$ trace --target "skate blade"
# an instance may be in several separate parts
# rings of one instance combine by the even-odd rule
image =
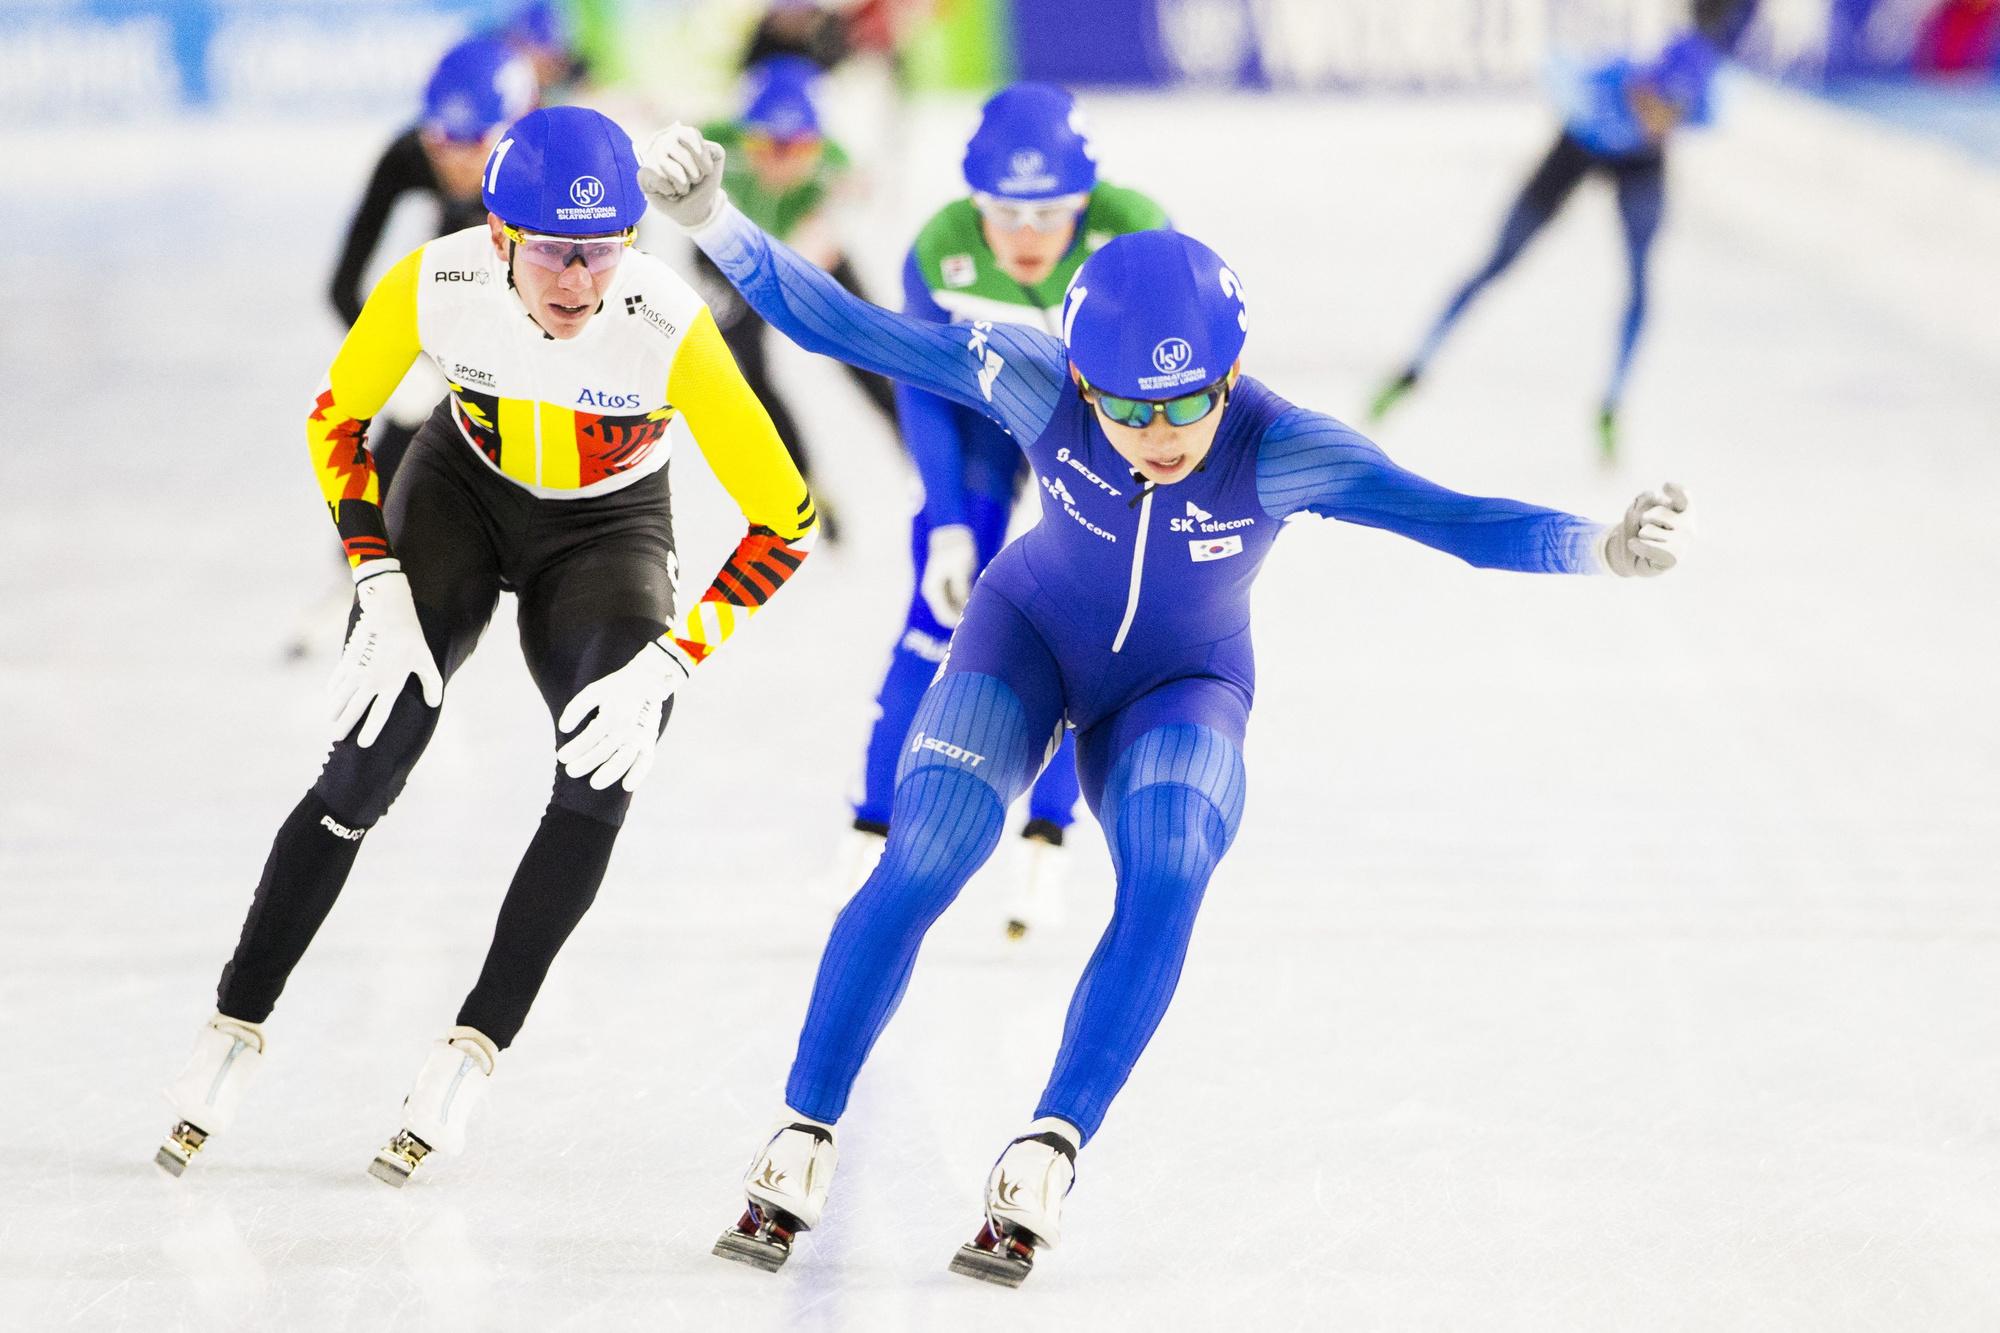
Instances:
[[[422,1140],[405,1130],[399,1132],[376,1156],[368,1168],[369,1174],[393,1187],[400,1188],[405,1185],[431,1150]]]
[[[1009,1253],[997,1253],[972,1242],[959,1247],[949,1266],[951,1272],[986,1282],[1011,1288],[1019,1288],[1033,1269],[1033,1258],[1022,1258]]]
[[[203,1145],[207,1136],[205,1132],[185,1121],[176,1124],[156,1153],[155,1164],[172,1177],[179,1178]]]
[[[763,1239],[732,1228],[722,1233],[711,1251],[714,1256],[747,1264],[766,1272],[777,1272],[790,1256],[790,1245],[773,1239]]]
[[[407,1183],[414,1171],[414,1166],[406,1163],[400,1159],[391,1157],[386,1152],[377,1156],[368,1166],[368,1173],[375,1178],[393,1187],[400,1188]]]

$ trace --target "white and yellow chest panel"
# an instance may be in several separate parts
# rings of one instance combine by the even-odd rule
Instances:
[[[615,491],[665,467],[669,457],[668,428],[677,411],[666,396],[671,369],[683,339],[703,307],[700,297],[664,263],[636,249],[624,256],[598,312],[572,340],[552,339],[534,322],[509,283],[505,261],[495,254],[487,229],[479,227],[451,234],[423,247],[417,279],[417,331],[422,348],[450,383],[454,419],[463,438],[494,470],[539,497],[580,498]]]

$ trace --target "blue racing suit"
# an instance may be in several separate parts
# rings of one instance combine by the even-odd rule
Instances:
[[[1557,510],[1454,493],[1401,469],[1358,432],[1244,377],[1230,395],[1205,465],[1179,482],[1156,488],[1136,480],[1079,397],[1058,338],[1018,325],[943,326],[892,314],[853,296],[728,208],[694,238],[765,319],[806,348],[909,383],[984,414],[1009,434],[1027,458],[1043,505],[1041,522],[1002,550],[981,578],[902,748],[888,841],[879,865],[838,918],[824,953],[786,1094],[793,1110],[830,1124],[843,1113],[853,1080],[904,991],[924,934],[996,845],[1005,809],[1045,765],[1064,720],[1075,728],[1082,794],[1105,831],[1117,876],[1114,912],[1074,994],[1057,1061],[1034,1114],[1060,1117],[1092,1136],[1164,1013],[1178,979],[1202,893],[1238,827],[1245,802],[1244,733],[1254,692],[1248,592],[1285,519],[1304,512],[1394,531],[1483,567],[1537,572],[1594,573],[1601,526]]]

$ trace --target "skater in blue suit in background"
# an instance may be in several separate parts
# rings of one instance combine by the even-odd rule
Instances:
[[[1079,269],[1063,301],[1060,337],[1018,325],[949,326],[895,314],[862,302],[741,217],[719,190],[722,150],[678,125],[656,135],[643,157],[641,183],[766,320],[808,349],[887,375],[987,414],[1023,449],[1043,499],[1041,523],[1003,549],[978,581],[903,748],[887,842],[879,864],[833,925],[786,1090],[786,1113],[745,1177],[750,1209],[716,1252],[774,1269],[788,1254],[792,1235],[818,1222],[835,1162],[834,1127],[867,1054],[901,998],[926,931],[997,844],[1005,810],[1041,770],[1066,725],[1074,728],[1082,792],[1108,841],[1117,881],[1113,916],[1075,991],[1053,1072],[1026,1132],[1007,1146],[988,1179],[985,1226],[954,1262],[955,1270],[1013,1285],[1025,1276],[1037,1246],[1054,1245],[1077,1151],[1094,1133],[1167,1009],[1208,880],[1236,834],[1245,803],[1244,737],[1254,689],[1248,592],[1285,519],[1305,512],[1394,531],[1483,567],[1553,573],[1657,574],[1672,566],[1687,522],[1685,494],[1642,495],[1610,526],[1525,503],[1460,495],[1400,469],[1358,433],[1239,374],[1248,321],[1241,281],[1207,246],[1176,232],[1144,230],[1110,240]]]
[[[1598,413],[1598,445],[1606,462],[1615,458],[1620,402],[1648,309],[1648,260],[1665,211],[1665,144],[1675,128],[1708,124],[1712,117],[1711,85],[1720,61],[1750,20],[1755,0],[1697,0],[1694,26],[1674,38],[1653,61],[1641,64],[1623,56],[1587,68],[1557,61],[1551,79],[1564,123],[1556,141],[1522,189],[1503,222],[1492,254],[1456,291],[1406,367],[1378,392],[1371,406],[1370,421],[1379,421],[1420,382],[1439,348],[1474,299],[1510,267],[1536,235],[1554,218],[1579,182],[1595,172],[1606,176],[1614,186],[1625,245],[1629,286],[1611,370]]]

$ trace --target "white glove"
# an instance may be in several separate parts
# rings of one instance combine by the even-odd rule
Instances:
[[[714,219],[726,201],[721,188],[725,150],[718,144],[705,140],[696,128],[677,122],[653,135],[640,158],[639,183],[651,202],[682,228],[695,231]]]
[[[1634,499],[1621,521],[1608,527],[1599,554],[1610,573],[1620,577],[1654,577],[1672,568],[1683,558],[1694,526],[1688,496],[1679,485],[1666,482],[1660,494],[1645,492]]]
[[[343,739],[367,713],[356,740],[365,749],[377,741],[409,676],[417,676],[425,705],[435,708],[442,702],[443,681],[418,620],[408,582],[398,560],[389,558],[366,561],[354,570],[360,614],[348,636],[329,687],[329,699],[334,719],[332,739]]]
[[[656,639],[641,649],[626,665],[582,687],[566,706],[558,721],[558,731],[569,732],[595,710],[594,719],[558,749],[556,757],[571,778],[589,777],[592,789],[602,790],[621,779],[625,791],[636,791],[652,766],[666,700],[688,679],[690,669],[682,654]]]
[[[922,596],[937,620],[946,627],[955,627],[962,618],[976,574],[976,548],[971,529],[965,524],[950,524],[930,529],[925,567],[919,584]]]

